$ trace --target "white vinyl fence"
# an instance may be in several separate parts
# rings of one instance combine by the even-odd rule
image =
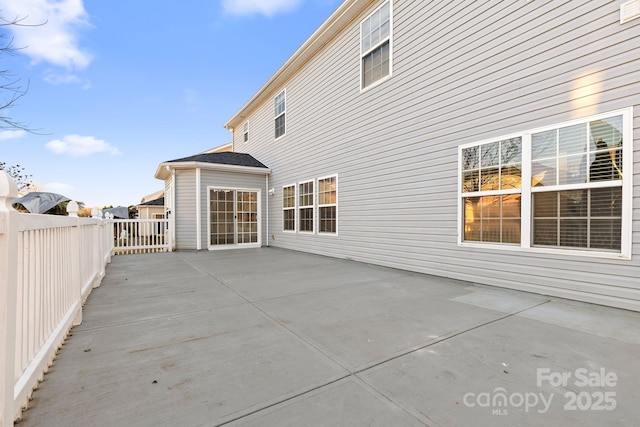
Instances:
[[[68,208],[69,216],[22,214],[12,208],[11,201],[18,196],[16,186],[7,173],[0,170],[0,412],[0,427],[13,426],[14,419],[19,418],[33,390],[51,365],[57,351],[62,344],[71,327],[82,322],[82,305],[93,288],[99,286],[105,273],[105,265],[110,262],[114,241],[114,226],[112,221],[98,218],[77,218],[77,203],[71,201]]]
[[[114,244],[113,255],[124,254],[166,252],[171,251],[171,236],[168,232],[169,219],[114,219]]]

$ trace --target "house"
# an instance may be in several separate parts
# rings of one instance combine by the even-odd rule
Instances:
[[[172,211],[178,249],[220,249],[270,245],[446,277],[640,311],[640,23],[640,1],[605,1],[406,2],[395,0],[346,0],[225,125],[232,134],[233,153],[203,154],[160,164],[155,176],[165,181],[165,207]]]
[[[136,207],[138,214],[138,219],[143,220],[157,220],[165,218],[164,197],[164,189],[143,197],[140,204],[136,205]],[[148,221],[150,222],[140,224],[138,232],[140,236],[144,236],[163,235],[165,230],[162,223]]]
[[[138,219],[156,219],[165,217],[164,206],[164,190],[159,190],[142,198],[140,204],[136,205],[136,208],[138,212]]]

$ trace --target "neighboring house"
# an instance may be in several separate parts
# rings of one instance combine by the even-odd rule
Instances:
[[[164,190],[160,190],[143,197],[140,204],[136,206],[138,213],[138,219],[156,219],[165,217],[164,206]]]
[[[165,218],[164,195],[164,191],[162,190],[147,196],[143,197],[140,204],[136,206],[138,213],[138,219],[145,220],[156,220]],[[164,234],[164,227],[160,224],[154,224],[151,223],[147,224],[141,224],[140,227],[139,234],[142,236],[159,235]]]
[[[166,205],[174,211],[177,248],[194,249],[270,245],[491,285],[640,310],[640,18],[638,1],[580,1],[426,2],[346,0],[225,125],[233,134],[233,151],[227,159],[195,156],[161,164],[155,177],[165,180]],[[256,199],[258,238],[246,243],[245,194]]]

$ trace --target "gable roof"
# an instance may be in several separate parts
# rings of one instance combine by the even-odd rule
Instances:
[[[155,178],[165,180],[170,176],[172,170],[181,169],[202,169],[246,173],[262,174],[267,175],[272,172],[269,168],[249,154],[245,153],[229,152],[216,152],[212,153],[202,153],[182,158],[167,161],[160,164],[155,174]]]
[[[161,197],[164,197],[164,194],[165,190],[163,189],[150,194],[143,197],[140,202],[141,204],[150,201],[157,199]]]
[[[142,203],[136,206],[164,206],[164,197],[160,197],[160,198],[152,200]]]

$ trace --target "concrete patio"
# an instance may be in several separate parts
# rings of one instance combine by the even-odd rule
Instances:
[[[83,323],[74,329],[24,415],[20,426],[212,426],[216,425],[271,426],[397,426],[538,425],[587,426],[640,425],[640,314],[375,266],[271,248],[245,250],[115,256],[100,287],[93,291],[85,307]]]

